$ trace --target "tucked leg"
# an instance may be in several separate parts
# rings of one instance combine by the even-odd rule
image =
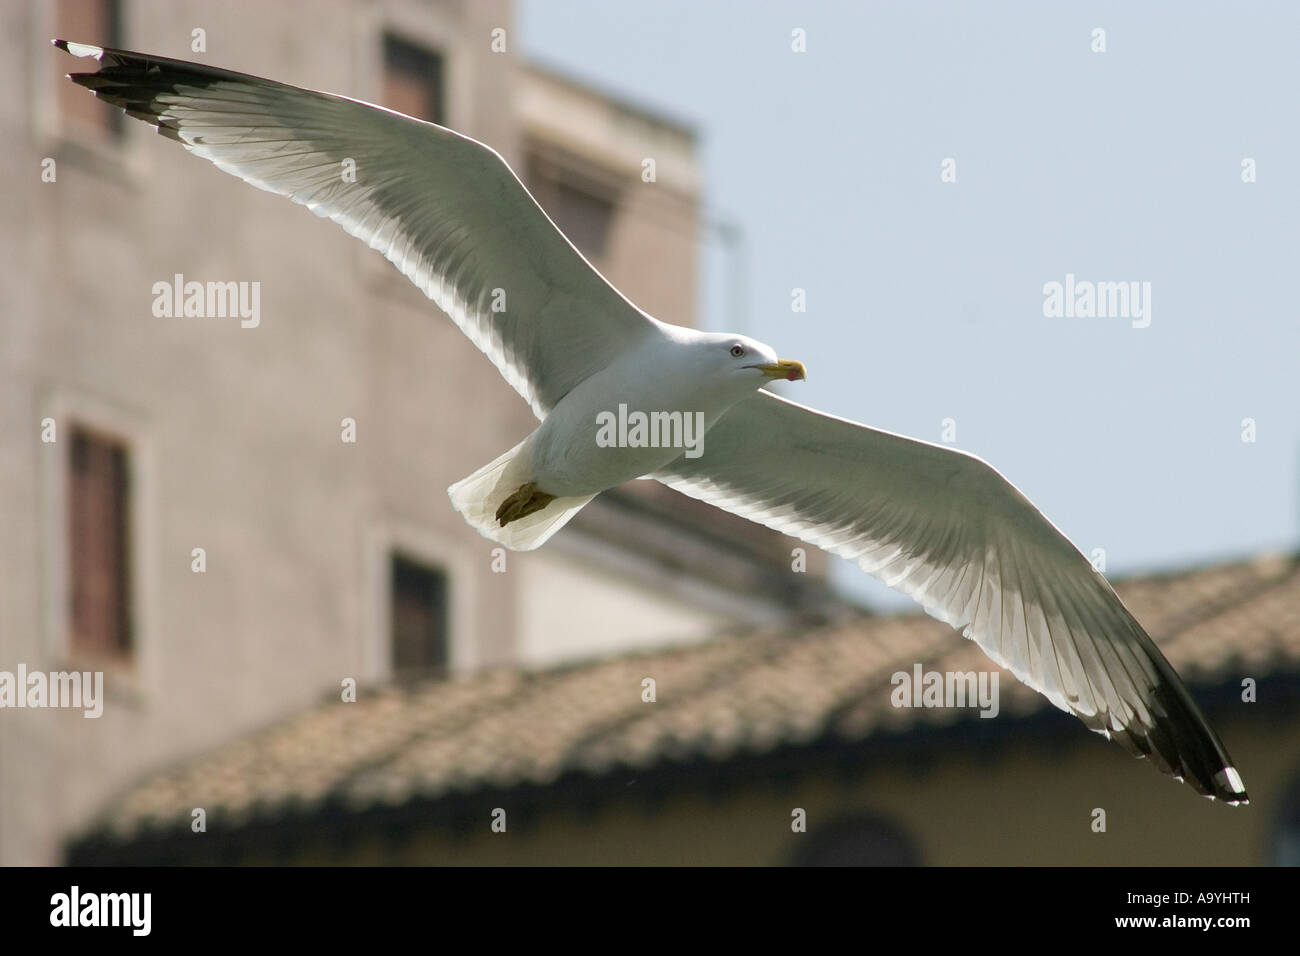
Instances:
[[[534,482],[528,482],[505,499],[495,513],[499,525],[503,526],[545,508],[556,497],[539,490]]]

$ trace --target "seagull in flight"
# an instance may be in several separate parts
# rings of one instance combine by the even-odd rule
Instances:
[[[514,550],[538,548],[599,492],[646,475],[684,493],[846,557],[974,640],[993,661],[1093,730],[1210,797],[1235,805],[1248,803],[1245,788],[1224,747],[1180,678],[1101,574],[1027,498],[987,463],[969,454],[872,428],[789,401],[763,388],[776,379],[802,380],[805,368],[744,335],[706,333],[661,322],[637,308],[592,267],[551,221],[498,153],[455,131],[356,100],[181,60],[57,40],[61,50],[98,61],[98,71],[70,74],[70,79],[235,177],[299,203],[379,251],[448,315],[529,403],[541,424],[519,444],[449,489],[452,504],[481,534]],[[652,440],[632,426],[615,441],[597,423],[629,410],[663,426]],[[693,454],[682,449],[677,421],[700,422],[703,438]]]

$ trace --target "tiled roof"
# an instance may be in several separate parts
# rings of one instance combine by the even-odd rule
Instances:
[[[892,707],[890,676],[919,662],[928,670],[963,671],[991,669],[981,651],[942,623],[917,614],[891,617],[863,617],[798,633],[742,633],[685,648],[607,659],[550,671],[496,670],[446,682],[361,689],[355,704],[332,700],[140,785],[109,805],[96,832],[112,840],[131,839],[142,830],[187,826],[192,807],[205,807],[210,825],[239,826],[246,821],[309,811],[326,803],[356,811],[492,788],[551,783],[565,774],[606,775],[621,769],[641,771],[669,761],[719,761],[827,740],[848,742],[972,718],[970,711]],[[1120,582],[1116,589],[1185,679],[1192,684],[1221,685],[1246,668],[1254,676],[1300,672],[1300,557],[1278,556]],[[1001,711],[1009,716],[1030,715],[1051,705],[1007,674],[1000,679]],[[642,702],[642,680],[655,679],[657,702]]]

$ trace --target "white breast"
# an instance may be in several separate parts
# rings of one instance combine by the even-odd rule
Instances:
[[[534,479],[544,491],[559,496],[590,495],[655,471],[682,456],[697,457],[702,453],[708,429],[742,393],[721,395],[716,385],[695,368],[682,344],[670,341],[635,350],[576,387],[559,402],[531,438]]]

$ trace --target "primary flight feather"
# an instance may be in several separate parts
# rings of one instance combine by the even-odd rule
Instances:
[[[523,442],[449,489],[453,506],[482,534],[517,550],[537,548],[600,491],[642,475],[851,559],[978,643],[989,657],[1060,708],[1206,795],[1241,805],[1248,797],[1231,760],[1179,677],[1099,572],[1015,487],[979,458],[823,414],[762,390],[773,378],[801,379],[803,367],[746,336],[699,332],[659,322],[634,306],[598,273],[552,223],[502,158],[488,147],[445,128],[359,101],[184,61],[56,40],[61,50],[100,61],[99,71],[70,77],[233,176],[304,205],[382,253],[457,323],[531,406],[541,423]],[[610,442],[597,423],[628,408],[670,431],[698,419],[705,438],[693,455],[672,442]]]

